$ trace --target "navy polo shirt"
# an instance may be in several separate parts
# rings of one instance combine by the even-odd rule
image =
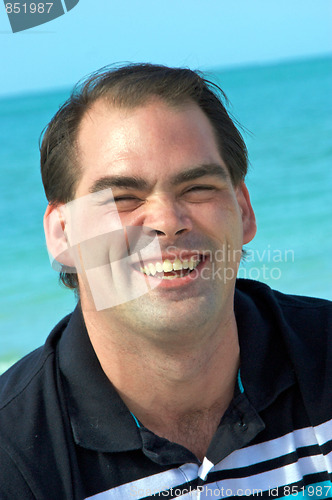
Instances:
[[[260,283],[238,279],[234,305],[239,334],[241,365],[238,382],[232,402],[223,416],[202,463],[186,448],[154,434],[139,423],[130,412],[103,372],[90,342],[79,304],[72,315],[63,319],[50,334],[44,346],[25,357],[0,378],[0,499],[38,499],[49,500],[94,498],[98,499],[197,498],[227,498],[240,496],[281,497],[293,494],[301,498],[332,498],[332,380],[331,303],[323,300],[284,295]]]

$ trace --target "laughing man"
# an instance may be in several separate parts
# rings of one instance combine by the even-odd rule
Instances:
[[[79,298],[75,311],[56,326],[43,347],[25,357],[0,378],[0,498],[28,500],[182,498],[216,498],[258,495],[264,498],[292,495],[332,498],[332,400],[331,303],[317,299],[284,295],[258,282],[236,279],[243,246],[252,240],[256,231],[255,218],[244,179],[247,171],[247,151],[242,138],[223,105],[224,96],[218,88],[191,70],[148,65],[133,65],[97,72],[76,88],[48,125],[41,146],[41,167],[44,186],[49,203],[45,216],[46,241],[53,265],[61,271],[61,279]]]

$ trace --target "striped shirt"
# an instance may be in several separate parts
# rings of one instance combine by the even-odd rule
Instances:
[[[143,426],[129,411],[102,371],[91,345],[79,307],[53,330],[44,347],[27,356],[0,378],[0,500],[15,498],[47,500],[59,499],[134,500],[165,498],[197,499],[249,497],[270,498],[332,498],[332,334],[331,327],[332,307],[329,301],[281,294],[258,282],[238,279],[235,297],[235,311],[239,334],[241,365],[234,397],[221,421],[202,463],[185,447],[157,436]]]

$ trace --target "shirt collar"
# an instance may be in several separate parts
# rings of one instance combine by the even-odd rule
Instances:
[[[143,447],[139,431],[133,418],[125,405],[103,371],[91,344],[79,304],[73,313],[69,322],[60,340],[58,349],[59,364],[65,391],[68,410],[74,437],[76,443],[86,448],[106,452],[116,452],[139,449]]]
[[[259,282],[239,279],[237,283],[237,288],[235,293],[234,306],[239,336],[240,350],[241,380],[248,399],[257,411],[261,411],[271,404],[281,393],[295,383],[295,378],[293,370],[284,341],[284,337],[290,329],[284,319],[282,311],[271,289],[267,286]]]

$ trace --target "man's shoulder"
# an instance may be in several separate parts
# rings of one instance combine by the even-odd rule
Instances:
[[[297,381],[299,390],[311,422],[315,425],[330,419],[332,414],[332,348],[332,302],[324,299],[286,294],[273,290],[263,283],[241,280],[237,285],[237,289],[241,296],[245,309],[245,318],[240,318],[242,323],[242,330],[250,329],[255,332],[254,356],[257,356],[257,350],[261,345],[265,346],[264,356],[268,351],[271,356],[270,367],[273,359],[279,359],[279,365],[284,362],[289,365]]]
[[[46,498],[45,491],[51,491],[54,498],[67,498],[65,487],[71,487],[68,444],[67,439],[69,425],[65,420],[65,409],[60,374],[57,357],[59,343],[70,319],[70,315],[65,318],[52,330],[43,347],[37,349],[20,360],[0,377],[0,463],[0,497],[11,498]],[[45,473],[41,475],[39,469],[41,465]]]
[[[284,308],[291,308],[304,309],[308,311],[317,309],[318,311],[324,309],[332,311],[332,302],[326,299],[307,296],[287,294],[271,289],[271,291],[280,305]]]
[[[56,347],[63,331],[67,325],[71,315],[68,315],[58,323],[49,335],[44,345],[33,351],[21,359],[0,376],[0,419],[4,409],[8,407],[13,402],[17,401],[21,398],[29,397],[30,390],[37,385],[42,385],[42,381],[46,370],[50,371],[50,366],[53,365]]]
[[[245,320],[242,319],[242,327],[246,327],[246,319],[255,324],[262,336],[267,335],[276,342],[283,341],[293,361],[299,362],[303,367],[307,359],[321,363],[323,359],[332,364],[332,354],[330,346],[332,342],[332,301],[313,297],[285,294],[272,289],[265,284],[249,280],[237,280],[237,295],[242,295],[242,300],[235,301],[239,312],[246,311]],[[254,311],[251,315],[247,311]]]
[[[318,321],[322,324],[328,324],[331,328],[332,312],[332,302],[326,299],[298,295],[286,294],[271,288],[266,284],[252,280],[243,279],[238,279],[236,284],[237,290],[248,296],[254,301],[258,308],[269,310],[273,315],[273,310],[287,318],[293,323],[298,325],[304,320],[303,326],[305,330],[309,323]]]

